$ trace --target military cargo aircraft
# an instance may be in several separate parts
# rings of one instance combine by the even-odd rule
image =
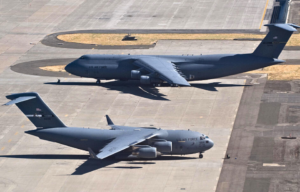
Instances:
[[[154,86],[160,86],[162,82],[166,82],[173,86],[190,86],[189,81],[212,79],[236,74],[257,69],[284,62],[278,58],[293,32],[298,31],[294,28],[299,28],[299,26],[292,24],[267,24],[269,32],[253,53],[243,54],[226,54],[204,55],[197,56],[155,55],[84,55],[67,65],[64,69],[70,73],[77,76],[97,79],[97,84],[102,79],[139,80],[141,84],[151,84]]]
[[[16,104],[17,106],[37,128],[37,129],[24,132],[38,137],[41,139],[62,144],[89,152],[92,159],[103,159],[112,156],[118,159],[153,159],[160,155],[179,155],[199,153],[199,158],[204,158],[202,153],[213,147],[214,143],[209,137],[198,132],[187,130],[166,130],[155,128],[133,127],[115,125],[107,115],[107,122],[111,129],[95,129],[85,128],[67,127],[52,111],[44,102],[40,97],[38,93],[32,92],[26,93],[19,93],[6,96],[10,101],[3,105],[9,105]]]

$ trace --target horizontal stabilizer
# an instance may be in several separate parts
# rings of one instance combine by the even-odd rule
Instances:
[[[294,28],[299,28],[299,26],[292,24],[287,24],[280,23],[276,24],[267,24],[263,26],[269,26],[267,27],[272,26],[273,26],[277,28],[284,29],[282,30],[293,32],[298,31]]]
[[[37,98],[34,96],[22,96],[24,97],[19,97],[8,102],[9,103],[3,104],[7,106],[10,105],[26,101],[32,99]]]

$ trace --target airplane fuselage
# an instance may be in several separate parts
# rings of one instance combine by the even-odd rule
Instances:
[[[65,69],[70,73],[82,77],[94,78],[99,80],[103,79],[110,80],[108,79],[132,80],[132,70],[138,70],[142,71],[142,75],[147,75],[149,72],[140,68],[133,63],[141,57],[158,57],[168,61],[176,65],[178,68],[185,76],[188,81],[212,79],[231,75],[253,70],[284,62],[281,60],[256,56],[252,54],[220,54],[218,55],[185,56],[169,56],[155,55],[151,56],[137,55],[85,55],[67,65]]]
[[[124,134],[125,130],[110,130],[98,129],[76,128],[69,127],[67,128],[56,128],[40,129],[28,131],[26,133],[39,137],[41,139],[58,143],[86,151],[90,148],[94,151],[97,152],[114,139],[120,135]],[[202,153],[207,150],[213,146],[213,141],[206,136],[198,132],[183,130],[159,130],[159,135],[152,139],[143,142],[138,145],[150,145],[156,139],[161,139],[172,142],[172,152],[163,154],[172,154],[177,155],[198,153]],[[133,148],[128,148],[130,149],[125,150],[125,153],[131,153]]]

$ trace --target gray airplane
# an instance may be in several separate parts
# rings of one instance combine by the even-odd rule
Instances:
[[[106,116],[108,125],[112,128],[110,130],[104,129],[77,128],[73,127],[68,127],[62,123],[62,122],[43,101],[37,93],[33,92],[26,93],[19,93],[6,96],[10,101],[3,105],[9,105],[16,104],[17,106],[38,129],[27,131],[25,133],[36,136],[44,140],[55,142],[82,150],[89,151],[91,159],[104,159],[111,156],[120,159],[153,159],[160,155],[178,155],[199,153],[199,158],[203,158],[203,153],[213,147],[214,144],[212,140],[207,136],[198,132],[187,130],[166,130],[154,128],[136,127],[120,126],[114,125],[110,118]]]
[[[151,84],[154,86],[160,86],[161,83],[166,82],[173,86],[190,86],[188,81],[212,79],[236,74],[257,69],[284,62],[285,61],[277,59],[293,32],[298,31],[294,28],[299,28],[299,26],[292,24],[268,24],[269,32],[253,53],[245,54],[221,54],[211,55],[189,56],[138,55],[84,55],[67,65],[64,69],[70,73],[77,76],[97,79],[98,84],[101,79],[139,80],[141,84]]]

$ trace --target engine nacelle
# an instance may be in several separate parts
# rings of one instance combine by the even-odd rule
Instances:
[[[145,75],[141,76],[140,77],[140,83],[143,84],[150,84],[151,82],[151,80],[149,76],[143,76]]]
[[[142,75],[141,77],[140,75],[140,83],[143,84],[160,83],[163,83],[163,81],[157,78],[152,78],[149,76]]]
[[[157,151],[155,147],[145,146],[147,147],[143,147],[136,149],[137,157],[142,158],[148,159],[152,158],[156,158],[157,156]]]
[[[172,152],[172,142],[168,141],[155,141],[153,144],[153,146],[157,148],[157,151],[165,153],[169,153]]]
[[[139,79],[141,76],[141,72],[137,70],[132,70],[131,73],[131,78],[134,79]]]

